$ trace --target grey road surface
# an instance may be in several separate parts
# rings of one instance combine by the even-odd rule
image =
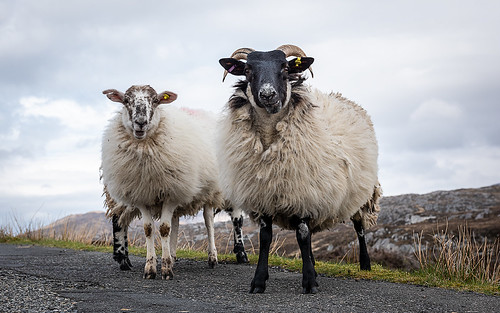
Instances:
[[[0,312],[208,312],[410,312],[500,312],[500,297],[467,292],[459,292],[435,288],[372,281],[319,277],[320,293],[301,295],[301,274],[272,269],[265,294],[249,294],[249,285],[255,269],[254,265],[219,264],[215,269],[209,269],[207,263],[181,259],[176,262],[174,269],[176,276],[172,281],[145,280],[141,277],[145,259],[132,255],[131,260],[134,266],[132,271],[121,271],[109,253],[89,252],[34,246],[23,246],[0,243]]]

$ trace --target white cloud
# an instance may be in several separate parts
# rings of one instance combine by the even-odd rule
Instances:
[[[79,132],[92,134],[94,129],[101,127],[105,122],[111,107],[107,102],[102,111],[98,111],[93,107],[79,104],[73,100],[61,99],[55,100],[51,100],[44,98],[32,97],[24,97],[20,99],[21,109],[18,113],[24,117],[32,117],[55,118],[65,127],[69,129],[79,131]]]

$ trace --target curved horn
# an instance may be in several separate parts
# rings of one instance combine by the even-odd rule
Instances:
[[[250,53],[255,51],[254,49],[250,48],[241,48],[239,49],[238,49],[232,53],[231,58],[234,58],[238,60],[243,59],[247,60],[247,55]]]
[[[251,48],[241,48],[239,49],[238,49],[232,53],[231,58],[233,58],[237,60],[245,60],[247,59],[247,55],[255,50]],[[228,72],[226,69],[224,72],[223,79],[223,83],[225,79],[228,73]]]
[[[306,57],[306,55],[304,51],[299,47],[294,45],[288,44],[284,44],[286,45],[282,45],[275,50],[279,50],[285,53],[285,56],[286,58],[290,56],[299,57]],[[311,67],[309,67],[309,70],[311,74],[311,77],[314,77],[314,75]]]

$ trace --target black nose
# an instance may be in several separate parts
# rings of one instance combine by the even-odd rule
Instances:
[[[136,123],[140,128],[141,129],[142,129],[146,126],[147,122],[145,121],[136,121]]]
[[[262,101],[267,102],[271,102],[277,95],[277,94],[274,90],[270,89],[265,89],[267,90],[261,90],[259,93],[259,97]]]

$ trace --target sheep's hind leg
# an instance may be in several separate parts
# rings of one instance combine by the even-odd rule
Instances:
[[[248,263],[248,257],[245,251],[244,246],[242,233],[243,219],[243,212],[239,209],[233,209],[229,211],[233,225],[234,239],[234,247],[233,251],[236,255],[237,263],[241,264],[242,263]]]
[[[208,264],[210,268],[215,268],[218,262],[216,246],[215,245],[214,222],[214,209],[207,207],[205,207],[203,212],[208,239]]]
[[[157,264],[157,259],[155,250],[154,239],[154,225],[151,213],[149,207],[140,209],[142,215],[144,228],[146,239],[147,253],[146,258],[146,262],[144,270],[144,279],[154,279],[156,276],[157,268],[156,270]]]
[[[352,221],[357,234],[359,244],[360,252],[359,261],[360,259],[360,269],[362,270],[366,270],[370,271],[371,269],[371,264],[367,249],[365,238],[365,231],[361,220],[353,218]]]
[[[270,245],[272,240],[272,217],[264,215],[260,219],[260,234],[259,253],[259,257],[257,266],[254,277],[251,283],[250,293],[263,293],[266,288],[266,282],[269,278],[268,269],[268,261]]]
[[[306,294],[311,293],[317,293],[318,289],[318,285],[316,281],[316,272],[314,268],[314,257],[312,256],[311,237],[311,232],[310,232],[307,219],[301,219],[297,227],[296,232],[297,241],[301,252],[303,265],[302,270],[303,274],[302,285],[303,289],[302,293]]]
[[[168,280],[172,280],[174,276],[173,269],[173,260],[170,248],[172,222],[173,214],[176,208],[176,205],[164,203],[162,209],[160,220],[160,226],[159,226],[162,250],[161,267],[162,279]]]
[[[174,262],[176,261],[176,254],[178,239],[179,220],[179,216],[174,216],[172,219],[172,224],[170,238],[170,245],[171,255]]]
[[[120,270],[131,270],[132,265],[129,259],[128,254],[128,240],[127,236],[128,230],[128,225],[121,227],[118,222],[119,220],[119,215],[112,215],[113,237],[113,259],[120,264]]]

